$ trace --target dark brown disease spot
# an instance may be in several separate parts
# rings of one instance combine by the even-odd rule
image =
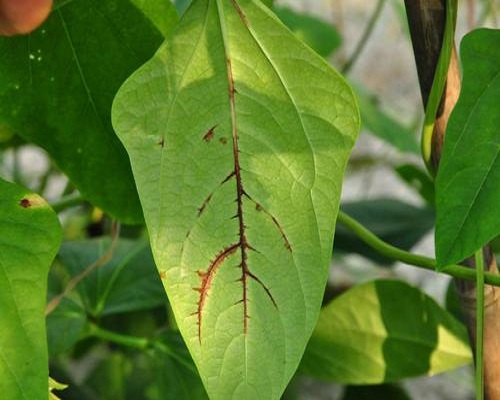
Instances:
[[[163,148],[165,145],[165,139],[162,137],[160,141],[158,143],[159,146]]]
[[[220,143],[224,145],[227,144],[227,139],[225,137],[221,137],[219,140]]]
[[[216,126],[213,126],[213,127],[209,129],[207,133],[203,136],[203,140],[208,143],[209,142],[213,139],[215,134],[214,129],[215,131]]]
[[[166,271],[162,270],[159,272],[159,273],[161,280],[164,280],[166,277]]]
[[[24,208],[28,208],[32,206],[31,202],[29,202],[31,201],[25,198],[23,198],[22,200],[21,198],[19,205]]]

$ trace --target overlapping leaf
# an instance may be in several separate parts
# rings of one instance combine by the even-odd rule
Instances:
[[[61,238],[61,231],[56,215],[42,198],[23,189],[0,179],[0,391],[2,398],[24,400],[43,399],[48,397],[48,361],[44,315],[48,269],[57,251]]]
[[[343,172],[358,129],[359,117],[351,89],[322,59],[301,43],[258,1],[197,0],[189,7],[172,39],[159,50],[155,57],[131,77],[118,93],[113,110],[113,123],[130,156],[150,235],[153,252],[179,326],[211,398],[278,399],[295,371],[317,318],[327,276]]]
[[[8,128],[24,138],[44,148],[78,188],[84,196],[117,218],[129,222],[138,222],[143,219],[127,155],[112,129],[110,113],[113,98],[120,85],[141,64],[151,57],[163,40],[163,34],[175,21],[175,11],[169,1],[155,0],[135,0],[63,1],[55,1],[54,10],[47,22],[29,36],[0,38],[0,126],[0,130]],[[161,20],[155,18],[158,29],[145,15],[162,15]]]
[[[337,298],[322,310],[318,324],[309,343],[301,365],[302,371],[315,377],[351,384],[376,384],[386,382],[391,382],[418,375],[433,375],[471,362],[471,353],[468,343],[465,327],[459,323],[449,314],[437,305],[435,301],[417,289],[399,281],[374,281],[356,287]]]
[[[461,47],[461,55],[464,70],[462,91],[448,124],[442,156],[436,181],[436,205],[437,211],[436,234],[436,253],[438,265],[443,266],[460,261],[470,256],[489,240],[500,234],[500,137],[498,129],[500,122],[499,102],[500,92],[500,30],[481,29],[464,36]]]

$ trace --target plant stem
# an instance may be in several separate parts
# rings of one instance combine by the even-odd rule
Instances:
[[[353,218],[340,210],[337,219],[337,221],[349,229],[359,237],[362,241],[385,257],[424,269],[435,271],[437,264],[435,260],[421,255],[417,255],[400,249],[385,242]],[[472,280],[476,280],[476,271],[459,265],[449,265],[438,271],[457,278]],[[500,286],[500,275],[485,272],[484,275],[484,282],[496,286]]]
[[[141,337],[136,337],[122,334],[107,330],[102,328],[95,324],[91,324],[89,334],[94,337],[121,345],[125,346],[139,349],[143,350],[148,348],[150,345],[149,339]]]
[[[52,209],[57,213],[59,213],[67,209],[72,207],[77,206],[83,202],[84,202],[84,199],[79,195],[68,195],[51,204]]]
[[[476,367],[475,371],[476,393],[476,400],[484,400],[484,364],[483,360],[484,344],[484,261],[483,250],[481,249],[475,253],[476,275],[476,297],[477,295],[476,304]]]
[[[353,52],[348,60],[344,65],[341,70],[343,75],[347,74],[352,68],[355,63],[359,57],[372,33],[376,23],[381,14],[385,0],[378,0],[378,1],[367,25],[362,35]]]

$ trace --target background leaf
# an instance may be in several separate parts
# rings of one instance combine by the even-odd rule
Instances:
[[[301,370],[307,374],[320,378],[348,384],[375,384],[395,381],[414,376],[435,374],[470,363],[471,355],[465,327],[421,291],[402,282],[380,280],[357,286],[335,299],[322,310],[318,324],[309,343],[301,365]]]
[[[44,316],[48,270],[60,244],[61,230],[56,215],[42,198],[18,186],[6,182],[0,179],[0,393],[3,398],[24,400],[43,399],[48,398],[48,360]]]
[[[281,20],[297,37],[308,45],[321,56],[327,57],[340,47],[342,40],[340,35],[337,31],[334,26],[329,23],[311,15],[297,12],[288,7],[280,6],[274,6],[273,10]]]
[[[460,97],[449,119],[442,156],[436,181],[436,205],[437,211],[436,234],[436,254],[439,267],[458,262],[470,256],[483,245],[500,233],[500,152],[500,136],[497,131],[500,124],[500,115],[498,105],[500,97],[500,54],[497,50],[500,46],[500,30],[479,29],[465,36],[461,45],[461,56],[463,64],[463,83]]]
[[[68,351],[71,347],[75,345],[77,341],[83,338],[85,334],[85,329],[87,322],[87,316],[81,304],[71,299],[64,298],[56,309],[47,316],[47,338],[49,353],[50,357]]]
[[[358,86],[356,86],[356,92],[358,99],[361,112],[361,118],[363,126],[369,133],[383,140],[397,149],[404,152],[419,154],[419,146],[415,134],[409,129],[383,111],[377,103],[376,99]]]
[[[434,208],[435,204],[435,192],[434,183],[427,171],[413,164],[402,164],[393,169],[403,181],[417,192],[428,205]]]
[[[177,322],[210,396],[217,398],[275,399],[281,395],[295,370],[317,318],[327,277],[343,172],[358,130],[359,119],[352,91],[343,79],[322,59],[296,39],[259,1],[194,1],[184,15],[172,39],[165,44],[152,59],[129,79],[118,93],[113,110],[114,125],[130,156],[144,211],[156,263],[161,272]]]
[[[421,208],[393,199],[375,199],[346,203],[342,203],[342,210],[365,226],[380,238],[389,243],[404,250],[409,250],[431,230],[434,225],[434,210],[427,208]],[[335,232],[334,253],[338,252],[357,253],[381,264],[391,264],[395,261],[386,258],[366,245],[349,230],[342,225],[338,225]]]
[[[123,239],[118,242],[110,262],[98,268],[86,277],[76,288],[88,313],[96,317],[100,317],[111,314],[135,311],[151,308],[165,303],[164,293],[147,241],[143,240],[135,241]],[[112,241],[108,238],[75,242],[67,242],[62,245],[58,257],[71,276],[76,276],[95,262],[109,249]]]
[[[99,1],[83,1],[57,2],[51,15],[43,25],[30,35],[10,38],[0,38],[0,52],[3,56],[0,65],[0,126],[5,126],[14,131],[25,139],[43,147],[87,199],[122,221],[137,223],[143,219],[127,155],[114,133],[111,124],[110,111],[113,98],[119,87],[134,69],[150,58],[163,40],[162,34],[144,14],[173,7],[168,1],[154,0],[145,3],[138,0],[103,0]],[[135,3],[142,4],[142,9],[136,8]],[[166,13],[164,23],[171,13]]]

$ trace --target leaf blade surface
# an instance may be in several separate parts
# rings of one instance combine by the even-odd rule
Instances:
[[[48,359],[44,317],[48,270],[56,252],[61,239],[61,231],[56,215],[42,198],[18,186],[0,179],[0,393],[7,399],[42,399],[48,397]]]
[[[173,38],[160,49],[154,58],[133,75],[120,90],[113,108],[114,126],[130,155],[156,262],[161,274],[180,329],[191,352],[210,396],[214,398],[278,399],[295,370],[316,320],[327,275],[343,171],[359,127],[359,117],[351,88],[322,59],[301,43],[261,3],[250,1],[202,1],[194,1],[185,14]]]
[[[437,211],[436,232],[436,256],[439,267],[462,261],[500,233],[500,184],[500,136],[497,129],[500,124],[500,114],[498,110],[498,100],[500,96],[500,56],[496,50],[500,45],[500,30],[479,29],[465,36],[461,45],[461,55],[464,71],[462,92],[449,120],[442,156],[436,181],[436,207]]]

